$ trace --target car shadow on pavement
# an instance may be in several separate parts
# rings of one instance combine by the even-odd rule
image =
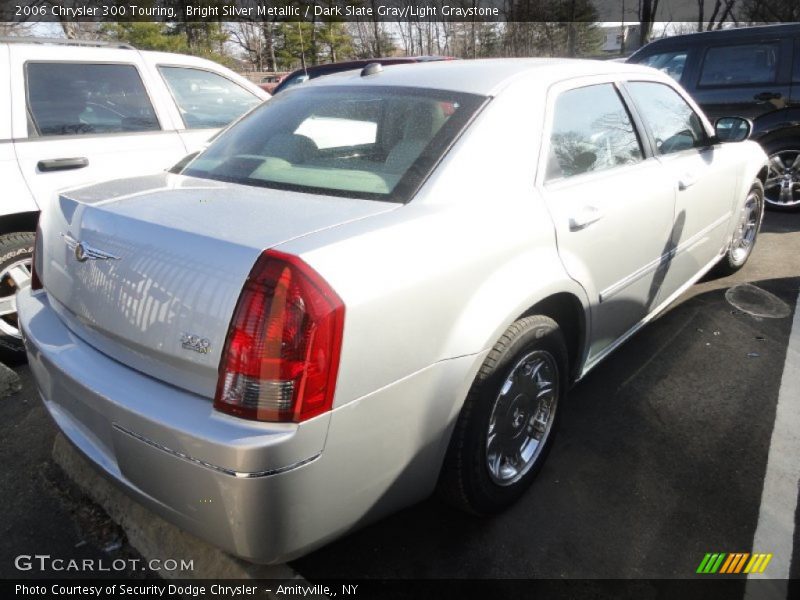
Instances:
[[[762,224],[761,233],[790,233],[800,231],[800,211],[790,212],[767,211]]]
[[[70,480],[52,460],[51,454],[57,429],[40,400],[27,365],[20,365],[15,370],[20,379],[23,390],[0,400],[0,487],[3,491],[4,507],[0,521],[0,579],[23,579],[82,577],[144,579],[158,577],[153,571],[132,568],[132,560],[143,562],[140,555],[127,543],[124,531],[74,483]],[[52,563],[42,570],[38,561],[31,563],[30,556],[43,555],[66,560],[59,569],[54,568]],[[73,558],[79,564],[106,564],[105,570],[88,568],[89,575],[68,567],[66,561]],[[115,570],[106,566],[118,559],[124,560],[125,569]],[[24,560],[17,564],[20,555]]]
[[[292,563],[309,580],[332,578],[691,578],[706,552],[751,552],[780,382],[792,320],[756,318],[729,305],[722,287],[686,298],[632,338],[572,389],[562,409],[560,432],[546,464],[528,493],[507,512],[492,518],[473,518],[446,507],[434,497],[386,518]],[[752,282],[794,308],[800,277]]]

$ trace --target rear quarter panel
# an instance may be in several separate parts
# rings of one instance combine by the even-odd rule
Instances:
[[[490,103],[454,147],[412,202],[394,211],[286,243],[279,249],[300,255],[328,281],[346,303],[345,330],[335,403],[339,407],[440,361],[478,353],[492,347],[506,328],[536,302],[556,292],[572,292],[586,305],[582,289],[566,275],[557,254],[554,229],[549,214],[534,188],[542,116],[543,90],[531,77],[517,81]],[[471,382],[479,364],[463,375]],[[452,400],[459,409],[464,396]]]

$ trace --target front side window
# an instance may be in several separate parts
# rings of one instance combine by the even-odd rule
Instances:
[[[776,81],[779,46],[778,42],[767,42],[754,44],[712,47],[706,53],[702,68],[699,86],[727,86],[769,83]]]
[[[650,55],[642,60],[639,64],[655,68],[665,73],[679,82],[683,74],[687,56],[687,50],[669,52]]]
[[[26,64],[26,77],[28,109],[34,131],[28,132],[34,135],[48,136],[86,134],[97,134],[152,131],[161,129],[156,115],[136,67],[132,65],[107,64],[69,63],[60,62],[42,63]]]
[[[665,84],[649,82],[630,82],[626,86],[642,116],[652,132],[655,139],[656,149],[660,156],[702,146],[707,142],[707,136],[700,118],[680,94]]]
[[[261,99],[225,77],[205,70],[192,68],[160,66],[159,70],[164,78],[180,111],[186,127],[192,129],[220,128],[225,126],[261,102]]]
[[[555,106],[550,142],[550,152],[546,176],[547,181],[579,175],[583,173],[604,170],[641,161],[643,157],[640,144],[628,113],[617,92],[612,84],[601,84],[567,91],[558,96]]]
[[[183,169],[183,174],[249,185],[342,196],[406,202],[484,101],[483,97],[470,94],[413,88],[367,86],[363,87],[308,87],[302,86],[275,97],[222,134],[202,153]]]

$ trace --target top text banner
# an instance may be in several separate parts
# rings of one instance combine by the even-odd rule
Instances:
[[[546,21],[553,22],[609,22],[649,20],[662,21],[695,21],[698,14],[698,0],[177,0],[1,0],[0,21],[55,22],[61,21],[108,22],[142,21],[183,22],[218,21],[360,21],[393,22],[413,21],[514,22]],[[726,0],[718,0],[723,4],[731,3],[735,10],[737,3]],[[762,0],[782,2],[787,0]],[[710,0],[706,4],[715,4]]]

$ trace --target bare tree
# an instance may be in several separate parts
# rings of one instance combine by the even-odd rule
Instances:
[[[89,22],[83,22],[69,21],[59,17],[59,23],[66,38],[80,40],[97,40],[103,38],[103,29],[101,23]]]
[[[650,39],[652,33],[653,25],[656,19],[656,15],[658,10],[659,0],[639,0],[639,10],[640,36],[639,43],[640,47],[645,45]]]
[[[229,29],[232,41],[240,47],[246,54],[249,61],[257,71],[263,71],[264,47],[261,24],[249,21],[237,21],[229,24]]]
[[[376,18],[371,21],[356,21],[348,22],[347,26],[352,37],[355,55],[360,58],[368,58],[389,55],[394,52],[395,48],[393,38],[389,32],[385,29],[385,24],[380,21]],[[408,49],[413,51],[413,45]]]
[[[716,29],[720,29],[725,21],[732,16],[736,0],[715,0],[711,15],[709,17],[707,23],[705,20],[704,10],[705,6],[705,0],[697,0],[698,4],[698,10],[697,31],[710,31]]]
[[[30,23],[22,22],[0,22],[0,36],[25,36],[30,35],[32,25]]]
[[[744,17],[751,22],[790,22],[800,20],[800,4],[795,0],[742,0],[743,5],[742,10]]]

